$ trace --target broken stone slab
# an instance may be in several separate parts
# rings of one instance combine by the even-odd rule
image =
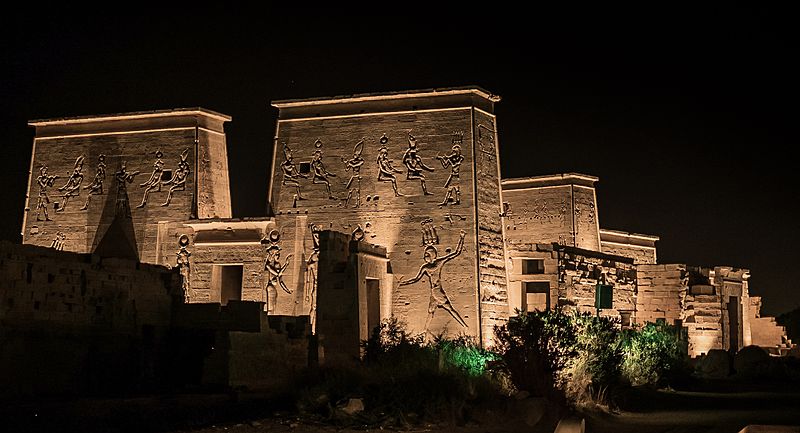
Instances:
[[[557,425],[554,433],[585,433],[585,419],[572,416],[568,416],[561,419]]]

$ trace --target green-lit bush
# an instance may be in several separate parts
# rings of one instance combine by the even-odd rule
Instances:
[[[624,332],[622,338],[622,345],[624,356],[622,367],[623,376],[633,385],[661,385],[685,369],[687,364],[687,353],[686,342],[682,339],[678,329],[673,326],[662,324],[647,323],[641,330],[629,330]]]

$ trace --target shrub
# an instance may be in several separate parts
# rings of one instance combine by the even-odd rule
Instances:
[[[642,329],[625,331],[622,338],[622,345],[624,356],[622,367],[623,376],[633,385],[661,385],[685,369],[687,364],[687,353],[686,342],[682,339],[678,329],[671,325],[648,323]]]
[[[557,402],[563,401],[562,372],[576,355],[576,335],[571,317],[559,310],[542,312],[517,312],[517,316],[510,318],[507,324],[495,328],[497,347],[499,353],[515,387],[530,392],[534,395],[546,397]]]
[[[608,405],[608,395],[607,390],[618,383],[620,376],[620,366],[623,356],[620,344],[618,323],[612,319],[585,314],[573,316],[575,331],[575,355],[570,361],[562,373],[566,396],[570,401],[579,406],[596,405]]]

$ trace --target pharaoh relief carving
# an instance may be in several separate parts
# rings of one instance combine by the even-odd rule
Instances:
[[[146,204],[149,193],[155,191],[160,192],[162,185],[162,176],[164,171],[163,153],[159,150],[155,154],[156,160],[153,165],[153,170],[148,180],[141,184],[140,187],[145,189],[141,203],[136,208],[143,208]]]
[[[127,190],[127,184],[133,183],[135,176],[139,174],[139,171],[129,172],[127,170],[126,161],[122,160],[120,168],[115,174],[115,177],[117,186],[116,209],[117,215],[121,215],[130,218],[131,216],[131,211],[128,199]]]
[[[304,178],[308,178],[308,176],[299,172],[294,162],[291,148],[285,143],[283,143],[284,162],[281,165],[281,169],[283,174],[282,185],[293,187],[297,190],[293,200],[304,200],[301,194],[300,184],[299,179]]]
[[[453,134],[453,140],[451,152],[446,155],[437,155],[436,157],[441,163],[443,168],[450,168],[451,172],[444,186],[447,190],[444,200],[439,204],[443,206],[451,203],[455,205],[460,204],[460,166],[465,159],[461,152],[461,147],[463,140],[463,131],[458,131]]]
[[[103,186],[106,176],[106,172],[105,155],[102,154],[98,156],[98,161],[96,169],[96,173],[91,183],[83,188],[87,190],[87,198],[85,203],[81,210],[87,210],[90,200],[93,195],[102,195],[104,192]]]
[[[70,198],[79,195],[82,182],[83,182],[84,176],[82,172],[85,156],[82,155],[77,158],[72,172],[64,185],[58,189],[62,194],[62,201],[56,211],[57,212],[63,212],[66,208]]]
[[[316,148],[312,156],[311,167],[313,173],[312,184],[321,184],[325,185],[326,191],[329,199],[335,200],[337,198],[332,195],[330,182],[327,177],[336,177],[335,173],[328,172],[325,168],[322,158],[322,142],[318,139],[314,144],[315,148]]]
[[[167,206],[170,204],[174,191],[184,191],[186,187],[186,181],[190,172],[190,166],[188,162],[189,149],[187,148],[181,153],[180,158],[181,158],[173,175],[170,179],[162,182],[163,186],[169,186],[168,194],[165,201],[161,206]]]
[[[387,148],[387,144],[389,140],[385,133],[380,139],[381,147],[379,151],[377,160],[379,171],[378,176],[378,180],[382,182],[391,182],[395,197],[404,195],[398,192],[397,181],[395,174],[401,174],[404,172],[393,167],[393,162],[389,157],[389,153]]]
[[[434,195],[428,192],[426,188],[425,177],[423,171],[433,172],[434,169],[425,165],[418,153],[416,139],[409,131],[408,136],[408,148],[403,157],[403,163],[407,169],[407,180],[420,180],[422,189],[424,195]]]
[[[50,199],[47,190],[52,187],[55,181],[59,177],[56,175],[47,175],[47,165],[43,164],[40,168],[40,173],[36,180],[39,188],[39,193],[37,201],[36,214],[37,221],[41,221],[40,213],[43,213],[46,221],[51,221],[48,214],[47,208],[50,203]]]
[[[420,268],[417,274],[414,278],[405,281],[401,280],[398,286],[411,285],[426,277],[430,288],[430,296],[428,308],[428,314],[425,325],[424,331],[427,331],[437,309],[441,308],[448,312],[454,320],[462,326],[467,328],[467,325],[457,310],[453,307],[452,303],[442,285],[441,278],[444,264],[461,254],[464,245],[465,231],[461,230],[458,244],[455,250],[439,258],[436,247],[431,245],[427,245],[424,250],[424,263]]]
[[[277,304],[277,288],[279,287],[288,294],[292,293],[283,280],[283,275],[288,267],[292,258],[292,254],[287,255],[283,264],[281,264],[280,257],[281,248],[279,244],[280,240],[280,235],[277,230],[272,230],[267,237],[260,242],[266,246],[267,257],[266,257],[264,269],[267,273],[267,280],[265,289],[268,303],[267,306],[269,315],[273,313]]]
[[[50,248],[52,248],[58,251],[63,251],[65,244],[66,236],[63,232],[59,231],[58,231],[50,246]]]
[[[309,318],[312,331],[315,330],[316,314],[317,285],[318,267],[320,249],[319,238],[321,228],[315,224],[309,224],[312,237],[312,249],[311,253],[306,261],[306,266],[305,285],[306,289],[305,294],[305,300],[309,307]]]
[[[187,249],[189,242],[189,238],[187,234],[182,234],[178,241],[179,248],[176,255],[176,262],[181,278],[181,285],[185,303],[189,303],[192,296],[191,290],[190,273],[190,260],[191,254]]]
[[[342,161],[345,165],[345,171],[351,171],[352,174],[344,187],[348,190],[348,194],[344,201],[344,207],[348,207],[351,199],[355,195],[355,208],[359,208],[361,203],[360,196],[360,190],[362,178],[360,172],[361,168],[365,162],[362,156],[364,145],[364,138],[354,145],[352,158],[348,159],[342,158]]]

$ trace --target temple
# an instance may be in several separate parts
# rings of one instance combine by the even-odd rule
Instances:
[[[778,354],[792,346],[773,319],[760,316],[760,297],[750,295],[748,270],[722,266],[703,268],[680,263],[661,264],[657,259],[657,236],[602,228],[595,191],[599,178],[577,173],[505,179],[500,175],[501,148],[494,111],[501,98],[477,86],[272,102],[279,114],[272,149],[271,175],[264,218],[232,218],[224,125],[231,117],[200,108],[30,121],[35,130],[22,243],[77,253],[129,259],[158,268],[178,268],[182,303],[226,306],[241,301],[259,302],[267,317],[303,317],[329,353],[358,354],[359,344],[381,320],[397,316],[414,332],[432,336],[468,334],[491,347],[494,327],[518,312],[558,308],[616,318],[624,328],[660,321],[684,329],[692,357],[713,349],[736,350],[748,345],[760,345]],[[5,319],[12,321],[28,304],[13,301]]]

